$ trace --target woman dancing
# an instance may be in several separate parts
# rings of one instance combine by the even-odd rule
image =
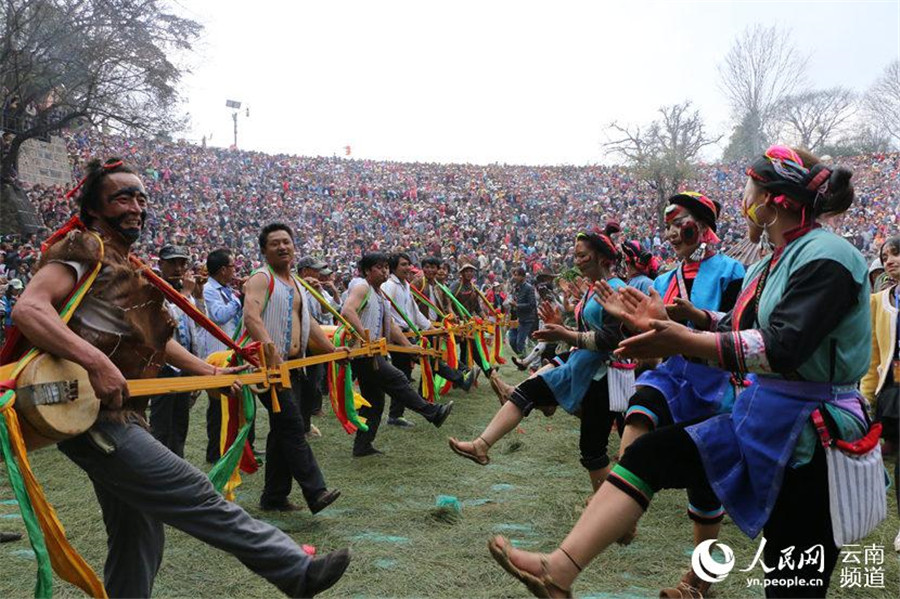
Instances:
[[[816,219],[822,213],[841,213],[851,205],[854,195],[848,169],[826,167],[814,155],[775,145],[750,165],[742,204],[753,242],[771,240],[775,251],[751,268],[733,313],[710,323],[714,332],[697,332],[667,319],[662,301],[645,297],[630,308],[630,325],[649,324],[650,331],[624,341],[617,353],[635,358],[665,357],[681,353],[718,363],[724,371],[757,372],[756,383],[736,398],[732,413],[662,428],[640,437],[629,447],[562,544],[548,556],[517,550],[502,536],[488,543],[493,558],[538,596],[566,596],[582,568],[636,524],[657,490],[710,485],[737,526],[750,537],[765,533],[764,561],[775,567],[783,550],[795,545],[800,552],[821,544],[824,556],[786,572],[773,568],[767,575],[766,596],[781,595],[788,574],[792,596],[824,596],[839,553],[833,535],[825,455],[811,420],[813,413],[826,415],[840,439],[851,440],[862,438],[868,423],[856,385],[868,367],[871,338],[866,264],[859,252],[843,239],[817,226]],[[862,481],[877,486],[878,480]]]
[[[665,214],[666,238],[681,261],[677,268],[656,278],[649,292],[655,298],[662,298],[669,317],[690,327],[708,329],[711,313],[723,313],[731,310],[741,289],[745,269],[741,263],[717,251],[716,225],[721,209],[720,204],[699,193],[687,191],[670,197]],[[629,401],[619,456],[639,437],[658,428],[730,411],[741,379],[700,358],[676,355],[669,358],[655,369],[644,372],[636,380],[636,391]],[[698,488],[688,487],[688,516],[693,524],[693,541],[695,545],[718,536],[724,514],[724,508],[706,484]],[[601,281],[596,287],[595,299],[601,302],[610,314],[621,319],[622,309],[618,293]],[[690,570],[676,587],[663,589],[660,596],[678,598],[682,594],[680,588],[690,584]],[[627,545],[637,534],[633,529],[620,542]]]
[[[609,432],[617,414],[609,411],[609,395],[606,377],[611,352],[622,338],[620,322],[607,316],[599,303],[591,300],[593,292],[590,286],[576,308],[577,330],[568,329],[560,324],[553,312],[544,304],[542,314],[544,329],[535,333],[536,338],[548,341],[565,341],[576,347],[561,366],[542,371],[515,387],[483,432],[472,441],[460,441],[454,438],[449,439],[450,448],[456,453],[481,465],[489,464],[489,448],[513,429],[535,408],[550,416],[558,405],[581,418],[580,448],[582,465],[588,470],[595,491],[608,473],[610,461],[607,452]],[[611,270],[618,256],[617,248],[605,233],[582,233],[577,236],[574,251],[575,266],[592,282],[606,280],[611,287],[620,288],[626,286],[620,279],[612,277]]]

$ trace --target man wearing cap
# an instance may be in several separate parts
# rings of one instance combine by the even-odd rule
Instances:
[[[451,287],[451,292],[468,311],[473,315],[482,315],[481,301],[477,293],[474,280],[477,270],[475,266],[469,263],[464,263],[460,270],[460,280]]]
[[[306,433],[315,436],[321,436],[320,430],[311,423],[311,417],[317,413],[321,414],[322,408],[322,401],[321,382],[325,376],[325,365],[313,365],[305,368],[301,376],[300,409],[305,426]],[[308,255],[298,260],[297,269],[298,275],[318,291],[323,292],[319,274],[328,265],[324,262]],[[321,325],[326,324],[331,324],[331,315],[307,289],[302,290],[304,297],[304,301],[308,307],[310,316]]]
[[[150,399],[150,409],[149,422],[153,436],[176,455],[183,458],[189,422],[192,394],[187,392],[155,396]],[[162,278],[192,303],[196,305],[194,296],[197,286],[193,274],[188,268],[190,256],[185,247],[170,244],[163,247],[159,255],[159,268]],[[196,324],[175,304],[166,299],[164,306],[175,323],[174,337],[179,344],[195,355],[199,355],[200,336]],[[181,376],[181,370],[167,363],[160,371],[159,377],[164,378]]]
[[[320,271],[326,268],[327,264],[324,261],[308,256],[298,259],[297,268],[298,275],[312,285],[317,291],[321,291],[321,284],[318,276]],[[324,315],[329,313],[311,296],[308,291],[304,291],[305,295],[311,300],[309,305],[310,315],[320,324],[327,324],[323,321]]]
[[[340,293],[335,284],[335,274],[333,270],[327,266],[318,272],[318,279],[321,285],[321,293],[323,297],[337,312],[341,312]],[[324,325],[334,325],[334,317],[328,311],[324,311],[321,323]]]
[[[482,313],[481,301],[475,289],[475,276],[477,271],[475,266],[470,263],[464,263],[460,270],[460,280],[450,287],[451,292],[469,313],[480,316]],[[466,364],[471,343],[460,343],[460,363]],[[460,319],[464,316],[459,313]]]

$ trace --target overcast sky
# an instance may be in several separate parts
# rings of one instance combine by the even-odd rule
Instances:
[[[308,155],[342,155],[349,144],[353,157],[390,160],[527,164],[591,164],[605,161],[602,147],[609,122],[641,123],[651,120],[657,107],[690,99],[700,108],[712,133],[730,133],[729,109],[718,85],[717,67],[738,34],[755,23],[789,28],[800,52],[811,54],[809,76],[815,88],[842,85],[864,91],[890,61],[900,57],[900,0],[820,2],[624,1],[603,2],[464,0],[283,2],[234,0],[180,0],[185,15],[203,22],[206,28],[184,88],[192,121],[191,140],[211,135],[211,145],[226,146],[232,144],[232,118],[225,99],[241,100],[251,113],[240,112],[238,142],[240,148]]]

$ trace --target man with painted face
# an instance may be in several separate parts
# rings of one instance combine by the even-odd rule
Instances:
[[[706,328],[710,313],[725,313],[733,308],[743,282],[744,268],[740,262],[717,252],[716,223],[721,210],[720,204],[697,192],[683,192],[670,197],[665,214],[666,238],[681,261],[675,269],[658,276],[653,282],[649,295],[655,299],[662,296],[669,318],[695,328]],[[662,427],[730,411],[741,380],[701,359],[673,356],[654,369],[643,373],[636,379],[636,391],[629,401],[619,456],[640,436]],[[695,544],[717,538],[724,512],[720,502],[706,485],[686,489],[689,499],[688,516],[693,522]],[[611,314],[621,317],[622,308],[616,302],[620,296],[602,283],[595,296]],[[676,587],[662,590],[664,597],[678,597],[691,580],[689,574]],[[619,540],[624,544],[630,542],[637,530],[632,530]]]
[[[129,263],[131,246],[140,236],[150,198],[136,172],[115,157],[104,164],[92,160],[75,196],[86,231],[73,222],[45,251],[39,269],[16,306],[13,319],[26,339],[36,347],[86,368],[92,388],[102,403],[98,420],[88,432],[59,443],[58,448],[89,475],[99,502],[108,536],[104,581],[109,597],[149,597],[163,557],[165,523],[234,556],[290,597],[310,597],[336,584],[350,561],[348,549],[311,559],[292,539],[270,524],[253,519],[239,505],[225,500],[214,488],[206,475],[161,445],[147,430],[143,415],[147,401],[129,397],[127,379],[154,378],[166,362],[190,374],[217,375],[237,370],[217,368],[188,353],[171,335],[175,325],[163,305],[163,294]],[[59,310],[85,274],[99,265],[99,274],[67,324],[59,316]]]
[[[352,361],[352,370],[358,381],[361,394],[372,406],[359,408],[359,415],[367,419],[368,431],[358,430],[354,442],[353,457],[362,457],[384,453],[372,446],[383,414],[385,394],[398,401],[404,406],[421,415],[436,427],[441,427],[453,407],[453,401],[444,404],[428,403],[421,395],[411,388],[405,375],[381,356],[370,358],[359,358]],[[381,287],[388,277],[388,255],[376,252],[363,255],[359,263],[359,271],[362,276],[351,280],[348,296],[341,313],[357,331],[368,330],[370,339],[387,338],[390,343],[408,346],[413,346],[390,316],[390,305],[384,297]]]

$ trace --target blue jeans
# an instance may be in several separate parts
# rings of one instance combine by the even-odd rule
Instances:
[[[524,322],[520,321],[518,328],[512,329],[509,332],[509,343],[515,353],[521,355],[524,351],[526,341],[537,328],[537,322]]]

